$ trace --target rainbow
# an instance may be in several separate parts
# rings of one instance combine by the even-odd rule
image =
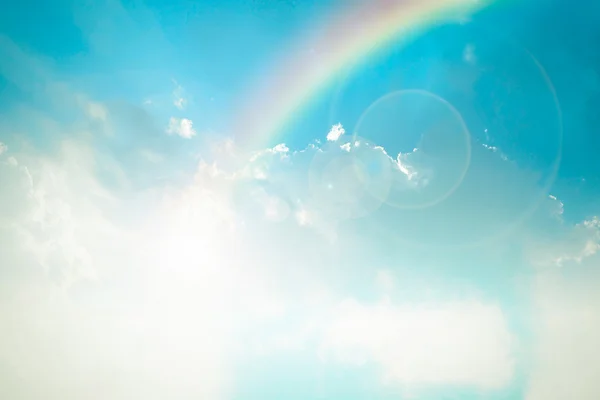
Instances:
[[[291,47],[292,52],[264,74],[264,78],[258,80],[257,87],[249,90],[249,95],[243,97],[242,105],[235,122],[234,131],[241,142],[254,147],[263,147],[279,137],[282,131],[296,118],[306,104],[323,90],[347,67],[358,63],[385,47],[395,43],[409,33],[423,29],[433,24],[463,18],[481,8],[492,0],[365,0],[359,5],[349,6],[334,15],[330,15],[309,35]]]

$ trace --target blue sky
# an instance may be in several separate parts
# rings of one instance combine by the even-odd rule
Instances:
[[[597,399],[600,395],[597,333],[600,329],[600,277],[597,271],[600,244],[597,115],[600,98],[600,60],[593,44],[600,37],[598,5],[555,1],[493,2],[476,13],[441,21],[341,69],[312,99],[294,112],[293,123],[252,148],[238,122],[248,102],[269,107],[281,99],[252,97],[258,82],[269,82],[274,70],[307,36],[318,45],[322,29],[341,15],[374,2],[304,1],[114,1],[15,3],[0,6],[0,327],[0,397],[14,399],[203,399],[226,400],[317,399]]]

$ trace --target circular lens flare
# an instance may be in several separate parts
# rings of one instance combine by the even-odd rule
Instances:
[[[468,170],[471,158],[471,143],[469,131],[461,115],[448,101],[433,93],[423,90],[412,89],[397,91],[384,95],[368,107],[358,120],[355,132],[355,139],[359,135],[368,139],[384,149],[395,171],[387,198],[381,200],[391,206],[402,209],[421,209],[434,206],[449,197],[461,184]]]

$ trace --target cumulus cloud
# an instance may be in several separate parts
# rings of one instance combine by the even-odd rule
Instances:
[[[264,191],[288,199],[286,203],[293,211],[292,224],[313,228],[327,240],[329,232],[335,232],[333,246],[341,245],[346,274],[361,274],[356,260],[367,270],[374,259],[362,258],[376,248],[388,253],[390,259],[416,260],[421,269],[410,274],[422,276],[421,280],[397,279],[389,270],[379,270],[376,286],[393,297],[380,301],[371,302],[352,297],[322,307],[329,317],[290,328],[291,334],[277,336],[277,342],[304,349],[312,336],[320,343],[320,356],[327,360],[350,365],[378,365],[386,382],[404,386],[434,386],[467,387],[491,390],[508,387],[524,365],[534,365],[528,395],[531,399],[568,397],[567,388],[572,387],[585,399],[596,398],[597,386],[580,371],[592,362],[583,348],[593,345],[593,333],[599,331],[591,319],[595,312],[592,289],[586,290],[567,300],[550,290],[570,281],[563,276],[550,286],[542,276],[548,268],[580,266],[595,256],[598,244],[598,225],[594,219],[572,226],[562,220],[564,205],[554,196],[547,197],[535,183],[537,178],[496,153],[489,152],[483,147],[474,149],[473,161],[498,178],[492,184],[486,175],[473,172],[465,177],[459,190],[445,204],[421,210],[416,222],[414,215],[389,206],[385,191],[365,191],[365,182],[354,158],[343,159],[349,150],[327,145],[322,147],[310,147],[299,152],[268,150],[253,158],[248,168],[261,167],[260,181]],[[484,281],[511,282],[518,274],[536,274],[534,296],[538,311],[523,306],[532,322],[535,343],[525,342],[520,345],[534,349],[533,354],[516,346],[523,331],[515,331],[509,320],[517,316],[505,314],[502,301],[483,301],[477,296],[464,296],[459,300],[445,300],[443,293],[454,286],[452,276],[459,276],[473,287]],[[416,243],[434,246],[458,235],[478,243],[478,247],[467,251],[469,259],[457,255],[450,247],[427,256],[416,252],[410,241],[420,229],[428,233],[430,242],[424,235]],[[387,156],[383,165],[395,172],[391,183],[411,192],[410,177]],[[569,354],[550,360],[551,352],[566,347],[571,339],[586,343]],[[523,243],[527,264],[503,250]],[[412,285],[415,292],[434,293],[434,300],[423,301],[423,294],[413,294],[402,300],[396,290],[406,293]],[[358,157],[361,163],[381,154],[375,146],[363,146],[367,151]],[[426,221],[436,221],[435,230],[442,229],[447,235],[431,241],[434,228],[418,228]],[[472,208],[474,198],[486,201],[497,214],[493,216],[479,207]],[[405,157],[405,164],[416,172],[421,171],[418,157]],[[457,229],[458,220],[451,222],[448,217],[452,211],[459,212],[467,229]],[[476,241],[475,231],[493,240],[488,244]],[[506,196],[519,192],[520,202],[510,202]],[[578,279],[572,285],[573,294],[586,279]],[[352,179],[362,179],[362,185],[347,186]],[[592,287],[597,280],[593,275],[585,285]],[[379,199],[373,206],[360,201]],[[446,269],[449,261],[454,266],[453,272]],[[331,197],[326,193],[333,187],[337,187]],[[569,327],[572,323],[583,328],[574,330]],[[373,234],[378,240],[370,241],[367,234]],[[390,246],[380,248],[379,239]],[[491,253],[501,261],[489,260]],[[396,263],[393,270],[404,270]],[[582,315],[578,307],[589,310]],[[342,173],[350,166],[352,173]],[[396,240],[386,241],[391,234]],[[430,263],[438,265],[423,268]]]
[[[184,118],[178,119],[180,118],[170,117],[169,124],[166,132],[170,135],[177,135],[181,137],[186,139],[190,139],[196,135],[196,131],[193,128],[193,124],[192,120]]]
[[[347,136],[341,123],[318,135],[327,139],[298,149],[282,144],[248,154],[235,147],[235,141],[202,137],[205,151],[194,169],[186,156],[169,150],[163,115],[155,122],[147,112],[126,104],[105,104],[78,92],[51,60],[29,55],[6,36],[0,35],[0,73],[9,85],[6,97],[17,91],[24,104],[11,115],[2,114],[0,129],[10,134],[0,152],[0,398],[29,400],[142,399],[330,398],[396,398],[401,390],[431,398],[506,397],[551,400],[600,398],[598,335],[600,331],[600,277],[597,272],[600,231],[597,217],[575,223],[565,220],[564,210],[572,205],[548,194],[550,182],[506,157],[502,145],[466,147],[438,128],[411,152],[394,154],[384,144]],[[102,13],[101,21],[115,20],[137,39],[152,36],[151,43],[166,43],[158,29],[140,29],[153,14],[139,8],[134,18],[117,2]],[[92,23],[82,28],[103,60],[112,53],[125,53],[122,28],[112,34],[108,23]],[[147,102],[155,112],[162,105],[184,110],[192,99],[178,82]],[[190,119],[172,117],[166,132],[189,139],[198,136]],[[464,61],[475,64],[483,59],[474,46],[464,47]],[[88,135],[99,124],[115,135]],[[96,21],[98,10],[82,10],[81,17]],[[106,81],[132,83],[128,78],[109,75]],[[140,180],[140,171],[146,171],[156,179]],[[44,139],[27,135],[22,132],[41,132]]]
[[[253,394],[239,379],[248,374],[263,387],[272,384],[272,369],[243,368],[266,360],[276,366],[304,356],[316,367],[368,371],[383,392],[396,388],[483,391],[507,390],[519,380],[524,366],[531,365],[528,395],[532,399],[569,397],[557,385],[573,386],[582,399],[595,398],[599,388],[577,368],[592,365],[596,307],[594,262],[599,241],[595,219],[573,226],[563,220],[563,203],[540,190],[538,177],[482,147],[473,148],[470,172],[463,176],[457,173],[464,160],[445,159],[439,148],[427,147],[393,158],[382,147],[365,140],[345,143],[341,133],[335,140],[297,150],[282,144],[250,154],[241,152],[231,140],[209,143],[211,151],[181,183],[157,184],[142,188],[128,183],[133,177],[125,164],[107,168],[104,157],[83,138],[60,142],[52,155],[4,148],[0,157],[0,251],[3,256],[0,305],[0,363],[0,396],[12,398],[80,399],[94,393],[100,398],[162,398],[174,394],[181,398],[232,398],[233,389]],[[512,284],[522,274],[535,276],[531,291],[536,314],[520,315],[513,308]],[[166,163],[157,151],[147,147],[139,152],[149,161]],[[519,317],[532,320],[530,333],[514,326]],[[171,119],[172,134],[181,134],[185,120]],[[552,268],[574,268],[580,272],[574,277]],[[531,345],[525,339],[531,332],[537,341]],[[308,374],[307,370],[291,368],[296,375]],[[530,345],[532,355],[519,350]],[[110,173],[125,179],[106,179]]]
[[[141,219],[132,214],[127,201],[110,193],[93,174],[93,156],[84,144],[64,144],[57,158],[33,157],[17,154],[1,160],[0,169],[3,184],[0,214],[0,235],[2,247],[2,299],[0,303],[0,321],[5,328],[0,335],[1,370],[0,391],[1,397],[31,399],[41,396],[52,399],[105,398],[123,399],[132,397],[161,398],[175,393],[182,398],[217,398],[222,395],[224,347],[231,286],[235,283],[233,271],[217,267],[227,265],[223,252],[231,241],[227,225],[229,216],[217,199],[192,189],[165,196],[158,207]],[[141,203],[152,204],[152,198],[148,197]]]
[[[468,285],[476,286],[477,281],[491,279],[510,280],[514,270],[504,268],[501,274],[490,260],[488,251],[502,252],[502,246],[522,240],[528,229],[511,230],[512,237],[502,236],[490,245],[469,253],[474,259],[455,258],[456,262],[480,265],[477,271],[471,268],[447,270],[448,261],[443,254],[457,256],[451,249],[439,250],[429,258],[420,253],[415,262],[422,266],[432,262],[438,266],[421,269],[422,280],[417,283],[396,278],[389,270],[379,270],[376,284],[384,292],[395,296],[411,287],[418,292],[431,293],[432,273],[442,274],[436,299],[407,300],[367,302],[353,298],[331,302],[319,308],[328,318],[310,318],[288,332],[276,335],[273,340],[286,348],[304,349],[312,338],[320,343],[320,355],[337,362],[353,365],[363,363],[378,365],[386,382],[402,386],[456,386],[492,390],[509,386],[516,371],[515,344],[517,333],[513,332],[500,303],[482,301],[476,296],[467,296],[457,300],[445,299],[443,293],[453,286],[452,275],[471,274]],[[275,203],[285,204],[285,213],[262,211],[263,218],[277,223],[281,228],[261,224],[260,232],[267,237],[272,230],[282,239],[271,242],[283,245],[283,238],[298,235],[297,228],[314,230],[330,247],[342,252],[336,258],[346,272],[337,279],[348,280],[348,274],[364,275],[369,270],[368,253],[376,260],[373,251],[382,250],[392,258],[414,259],[417,253],[411,243],[402,239],[402,232],[410,236],[419,222],[413,220],[414,215],[390,206],[385,196],[389,193],[385,185],[394,185],[409,193],[417,187],[410,184],[411,177],[380,148],[367,143],[360,146],[351,145],[349,151],[336,146],[310,146],[300,151],[292,151],[283,145],[255,154],[237,176],[237,183],[244,182],[245,191],[257,184],[261,190],[243,198],[255,201],[267,210]],[[556,198],[539,197],[532,175],[514,175],[514,165],[482,148],[475,152],[476,160],[491,155],[504,175],[518,179],[520,190],[531,191],[524,199],[544,203],[533,219],[543,218],[560,225],[552,211]],[[461,200],[471,196],[484,196],[491,187],[488,178],[472,174],[462,183],[470,189],[456,194]],[[490,215],[481,209],[467,211],[469,228],[482,232],[504,227],[496,219],[490,227]],[[379,166],[377,179],[384,179],[387,168],[393,175],[369,188],[369,178],[359,166],[364,163]],[[305,273],[318,278],[323,273],[318,268],[327,258],[303,264],[305,253],[292,258],[305,267]],[[503,199],[506,215],[527,212],[527,205],[506,203]],[[422,223],[429,217],[442,216],[441,210],[432,207],[420,213],[418,220]],[[448,235],[463,234],[447,221],[437,221],[437,228],[448,229]],[[303,286],[279,276],[282,285],[291,291]],[[416,171],[419,158],[406,157],[406,167]],[[376,223],[377,229],[365,231],[365,220]],[[457,208],[458,200],[449,204],[452,210]],[[392,243],[390,247],[380,247],[381,242]],[[301,241],[294,241],[298,248],[304,248]],[[389,235],[395,235],[395,241],[387,242]],[[270,274],[279,275],[275,266]],[[264,350],[268,345],[261,342],[260,348]],[[403,270],[396,262],[394,270]],[[280,251],[292,250],[285,245]],[[252,212],[241,215],[259,215]]]

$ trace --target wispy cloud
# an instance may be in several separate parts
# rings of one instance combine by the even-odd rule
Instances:
[[[187,104],[187,100],[185,96],[185,91],[183,87],[175,81],[173,81],[175,85],[175,87],[172,94],[173,98],[173,103],[178,109],[183,110],[184,110]]]

